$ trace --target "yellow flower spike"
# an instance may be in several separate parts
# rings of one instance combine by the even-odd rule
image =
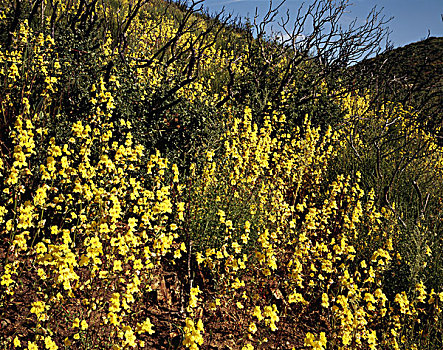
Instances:
[[[200,265],[203,261],[204,263],[205,259],[202,254],[201,252],[197,252],[196,257],[197,263]]]
[[[262,315],[260,308],[260,306],[256,306],[254,307],[253,316],[255,316],[259,322],[265,318]]]
[[[148,317],[142,324],[137,324],[137,328],[136,329],[137,333],[144,333],[146,332],[151,335],[152,334],[156,333],[155,332],[152,328],[153,326]]]
[[[49,350],[57,350],[58,348],[58,347],[55,342],[51,339],[52,338],[48,336],[46,337],[45,338],[45,348]]]
[[[84,330],[88,329],[88,325],[86,321],[84,320],[82,320],[80,324],[80,328],[83,330]]]
[[[318,338],[317,339],[313,333],[308,332],[305,336],[304,346],[311,348],[315,350],[324,350],[327,344],[327,342],[326,337],[324,332],[321,332]]]
[[[200,318],[197,322],[197,327],[195,327],[195,324],[193,320],[188,317],[185,322],[186,322],[186,324],[184,328],[184,334],[183,345],[191,349],[198,349],[198,345],[202,345],[203,343],[203,338],[202,334],[204,330],[203,324]]]
[[[38,347],[34,342],[28,341],[28,345],[27,349],[30,350],[38,350]]]
[[[367,339],[370,349],[373,350],[377,349],[377,339],[376,332],[377,331],[373,330],[372,331],[371,330],[367,336]]]
[[[136,347],[136,341],[137,339],[133,331],[130,326],[125,326],[123,327],[124,333],[124,341],[125,345],[127,345],[131,347]]]
[[[46,305],[44,301],[37,301],[32,303],[32,307],[30,311],[32,313],[36,314],[37,318],[37,320],[42,321],[44,321],[48,319],[48,317],[45,313],[46,309]]]
[[[17,347],[21,347],[21,343],[18,337],[16,336],[15,335],[13,342],[13,346],[17,348]]]
[[[203,323],[201,319],[200,318],[197,322],[197,330],[201,332],[204,332],[204,328]]]
[[[328,308],[329,306],[329,298],[327,294],[325,293],[323,293],[322,296],[322,301],[321,305],[325,308]]]

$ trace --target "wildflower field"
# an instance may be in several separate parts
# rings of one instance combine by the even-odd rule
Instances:
[[[0,349],[442,349],[442,306],[443,300],[442,231],[443,157],[433,133],[417,121],[419,114],[410,106],[386,100],[374,105],[371,89],[345,90],[343,78],[322,75],[317,61],[299,60],[296,52],[284,49],[277,39],[256,37],[240,26],[230,25],[222,16],[209,17],[198,11],[198,1],[189,6],[162,1],[124,0],[14,1],[0,0]],[[311,99],[299,97],[315,88]]]

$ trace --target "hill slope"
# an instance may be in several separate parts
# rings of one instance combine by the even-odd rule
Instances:
[[[426,125],[433,130],[440,126],[443,118],[443,37],[431,37],[427,39],[385,52],[375,58],[364,61],[357,66],[366,76],[374,78],[373,86],[380,96],[386,99],[413,106],[419,113],[420,124]]]

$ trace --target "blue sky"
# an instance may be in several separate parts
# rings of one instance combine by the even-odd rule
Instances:
[[[363,21],[374,6],[381,9],[386,18],[394,17],[387,25],[391,32],[390,39],[395,47],[403,46],[424,39],[428,34],[428,30],[430,30],[430,36],[443,37],[443,22],[442,18],[443,10],[443,0],[349,0],[350,6],[348,7],[345,20],[357,19]],[[264,14],[269,7],[269,0],[206,0],[203,5],[208,8],[210,12],[215,12],[220,11],[223,6],[227,12],[244,17],[254,17],[256,7],[259,14]],[[288,8],[295,17],[296,11],[302,2],[301,0],[287,0],[282,9],[283,14]],[[274,4],[279,3],[274,0]],[[309,0],[305,3],[310,4]]]

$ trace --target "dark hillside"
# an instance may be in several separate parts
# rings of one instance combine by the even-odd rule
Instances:
[[[361,69],[361,73],[369,78],[373,78],[373,86],[382,100],[389,100],[412,106],[418,111],[420,124],[425,126],[434,131],[440,126],[443,120],[443,37],[431,37],[425,40],[385,52],[375,58],[364,61],[354,67]]]

